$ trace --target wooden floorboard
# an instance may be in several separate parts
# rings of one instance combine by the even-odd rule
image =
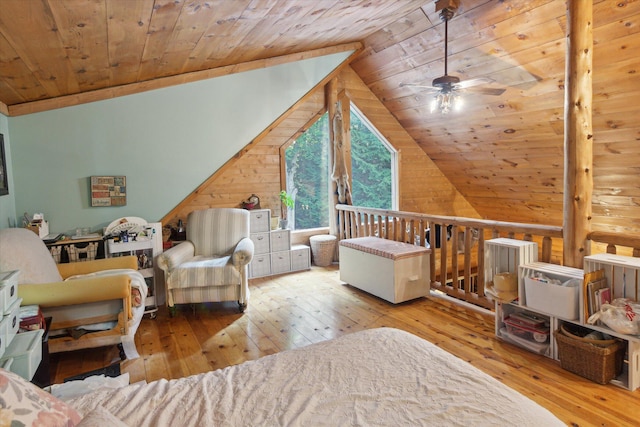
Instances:
[[[250,304],[244,314],[238,313],[237,303],[219,303],[180,307],[175,317],[171,319],[165,307],[160,308],[156,319],[144,318],[136,335],[136,345],[141,358],[121,362],[121,371],[130,373],[131,383],[143,380],[150,382],[162,378],[177,378],[221,368],[275,353],[367,329],[386,326],[402,329],[426,339],[469,363],[546,407],[570,426],[627,426],[640,425],[640,391],[631,392],[612,385],[599,385],[563,370],[556,361],[531,353],[495,338],[493,315],[442,299],[431,297],[394,305],[340,282],[337,265],[324,268],[314,266],[310,271],[250,280]],[[114,347],[56,354],[51,356],[52,381],[61,382],[68,377],[106,366],[118,360],[118,350]],[[468,391],[482,394],[482,389]]]

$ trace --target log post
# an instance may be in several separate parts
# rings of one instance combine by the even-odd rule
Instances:
[[[337,91],[338,83],[337,78],[333,77],[325,87],[325,102],[328,113],[329,143],[329,171],[333,170],[335,157],[334,146],[335,131],[333,124],[333,120],[336,114],[337,100]],[[338,204],[337,187],[337,182],[331,179],[329,181],[329,204],[330,208],[329,225],[330,229],[329,234],[335,235],[337,230],[336,217],[337,213],[336,206]]]
[[[563,259],[565,265],[577,268],[583,268],[583,257],[589,254],[589,242],[587,238],[591,228],[591,223],[593,180],[592,167],[593,163],[592,134],[592,63],[593,41],[593,5],[591,0],[567,0],[567,37],[565,78],[564,187],[563,243]]]

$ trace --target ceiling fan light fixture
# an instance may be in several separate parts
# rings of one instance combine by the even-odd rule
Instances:
[[[431,113],[438,112],[442,114],[447,114],[452,111],[456,112],[461,110],[463,106],[463,99],[458,93],[450,91],[441,91],[435,95],[433,100],[431,104]]]

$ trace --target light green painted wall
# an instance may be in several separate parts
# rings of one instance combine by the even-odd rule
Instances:
[[[13,182],[11,155],[11,147],[8,129],[8,118],[0,113],[0,134],[3,134],[5,150],[5,157],[7,164],[7,170],[4,172],[7,174],[9,186],[9,195],[0,196],[0,229],[15,225],[16,214],[15,213],[15,194]]]
[[[136,216],[152,221],[158,221],[228,160],[349,56],[351,52],[336,54],[118,98],[28,115],[8,118],[8,128],[11,135],[13,174],[15,182],[15,211],[21,216],[23,212],[43,212],[52,232],[69,232],[78,227],[90,227],[97,231],[119,217]],[[127,179],[127,205],[123,207],[90,207],[89,178],[93,175],[125,175]]]

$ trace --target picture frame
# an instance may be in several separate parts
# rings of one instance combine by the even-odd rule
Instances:
[[[91,205],[93,207],[103,207],[126,206],[126,176],[90,176]]]
[[[0,196],[9,194],[8,173],[6,163],[5,149],[4,142],[4,138],[3,134],[0,134]]]

